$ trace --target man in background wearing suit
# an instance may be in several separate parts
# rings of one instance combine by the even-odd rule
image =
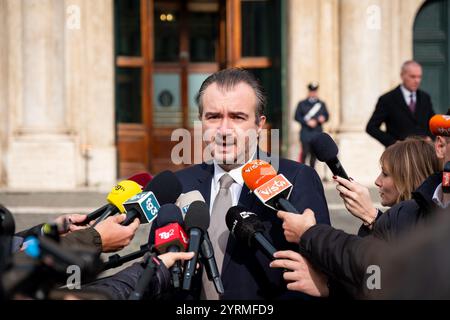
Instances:
[[[184,193],[194,190],[200,191],[210,208],[211,221],[208,232],[214,247],[215,256],[224,286],[225,292],[222,296],[218,296],[211,281],[207,280],[205,273],[197,278],[201,291],[200,298],[209,300],[248,299],[278,299],[299,297],[287,292],[282,271],[271,269],[269,265],[270,261],[261,251],[248,249],[245,244],[237,243],[226,227],[225,216],[230,207],[238,204],[247,207],[249,211],[255,213],[266,227],[267,237],[277,249],[298,249],[284,239],[281,219],[277,218],[275,211],[263,205],[244,183],[241,171],[246,162],[256,158],[265,159],[263,152],[258,149],[257,141],[246,136],[245,131],[252,130],[260,134],[266,120],[264,114],[265,98],[262,89],[253,74],[245,70],[232,68],[217,72],[206,79],[203,83],[198,93],[199,115],[204,133],[208,132],[212,161],[198,164],[175,173],[182,184]],[[308,166],[289,160],[279,158],[278,172],[283,174],[294,186],[289,200],[300,213],[309,208],[314,210],[319,223],[330,224],[330,220],[322,184],[316,172]]]
[[[393,144],[398,140],[404,140],[406,137],[414,135],[427,136],[432,137],[427,124],[434,113],[430,96],[425,92],[419,89],[422,77],[422,68],[420,64],[413,60],[402,63],[401,74],[402,84],[393,90],[381,96],[378,101],[375,110],[368,123],[366,129],[367,133],[379,141],[386,147]],[[380,127],[383,122],[386,126],[386,131],[381,131]]]

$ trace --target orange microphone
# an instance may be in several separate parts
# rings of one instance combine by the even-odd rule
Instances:
[[[450,115],[446,115],[438,114],[432,117],[429,122],[429,128],[432,134],[436,136],[450,136]]]
[[[287,200],[289,197],[292,190],[292,185],[286,177],[282,174],[278,174],[270,164],[262,160],[254,160],[246,164],[242,169],[242,176],[246,185],[264,205],[274,210],[283,210],[289,212],[298,213],[297,209]]]

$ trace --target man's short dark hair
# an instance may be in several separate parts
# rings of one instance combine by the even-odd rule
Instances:
[[[258,124],[261,116],[265,114],[264,113],[266,102],[266,97],[263,89],[257,78],[250,72],[241,68],[230,68],[228,69],[221,70],[209,76],[202,84],[196,98],[199,109],[199,117],[201,118],[203,111],[203,107],[202,98],[206,89],[212,84],[215,83],[219,89],[226,90],[230,90],[240,83],[244,83],[250,86],[254,91],[256,98],[256,106],[255,110],[256,122]]]

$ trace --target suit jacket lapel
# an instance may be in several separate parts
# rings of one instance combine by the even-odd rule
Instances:
[[[205,163],[202,163],[202,169],[201,173],[197,179],[198,179],[198,186],[197,190],[201,193],[205,200],[209,207],[210,203],[211,187],[211,183],[214,173],[214,167],[213,165],[209,165]]]

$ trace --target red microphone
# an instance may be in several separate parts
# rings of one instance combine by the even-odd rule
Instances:
[[[266,206],[274,210],[283,210],[289,212],[298,213],[297,209],[287,200],[289,197],[292,190],[292,185],[288,179],[282,174],[277,175],[275,169],[267,162],[260,160],[254,160],[246,164],[242,169],[242,176],[246,185],[258,198]]]
[[[183,252],[187,250],[188,244],[188,238],[185,232],[182,228],[178,223],[172,223],[163,227],[156,229],[155,234],[155,241],[154,245],[156,250],[161,254],[168,252]]]
[[[438,114],[432,117],[429,122],[429,128],[432,134],[436,136],[450,136],[450,115],[446,115]]]

